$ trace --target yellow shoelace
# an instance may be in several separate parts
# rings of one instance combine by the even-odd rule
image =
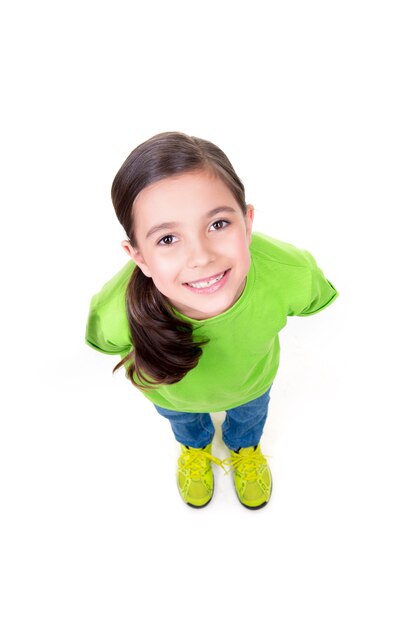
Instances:
[[[209,460],[224,469],[225,473],[227,473],[223,465],[223,461],[202,449],[187,449],[182,455],[182,460],[187,455],[186,460],[179,466],[184,469],[189,468],[190,470],[190,477],[197,479],[201,477],[202,473],[206,471],[206,461]]]
[[[257,480],[260,466],[266,465],[267,461],[265,456],[261,454],[259,450],[254,450],[249,453],[241,456],[239,453],[235,453],[228,458],[222,461],[223,465],[229,466],[228,473],[233,470],[237,471],[244,480],[253,481]]]

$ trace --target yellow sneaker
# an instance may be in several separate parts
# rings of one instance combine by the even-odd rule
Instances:
[[[180,494],[185,503],[194,508],[201,508],[208,504],[212,498],[214,489],[214,480],[212,468],[212,462],[221,466],[222,462],[211,454],[211,448],[212,444],[208,444],[205,448],[194,448],[185,446],[181,444],[181,454],[178,460],[177,483]]]
[[[266,505],[270,499],[272,488],[272,476],[266,458],[261,452],[260,445],[244,448],[240,448],[237,452],[231,450],[231,457],[223,461],[223,464],[230,466],[230,471],[234,469],[234,484],[237,495],[241,503],[246,507],[250,509],[259,509]]]

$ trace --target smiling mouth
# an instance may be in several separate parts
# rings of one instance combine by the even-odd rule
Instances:
[[[225,275],[228,270],[216,275],[199,281],[194,282],[190,282],[184,283],[189,286],[196,289],[205,289],[210,287],[220,281]]]

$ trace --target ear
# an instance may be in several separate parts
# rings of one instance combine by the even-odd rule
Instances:
[[[140,251],[134,248],[129,240],[124,240],[120,243],[123,249],[142,271],[147,277],[151,277],[151,274],[147,265],[144,258],[140,252]]]
[[[252,231],[254,216],[254,206],[251,204],[247,204],[247,212],[245,217],[246,227],[246,231],[247,235],[251,240],[251,235]]]

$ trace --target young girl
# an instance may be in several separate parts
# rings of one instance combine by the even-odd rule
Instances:
[[[203,507],[211,500],[214,487],[212,463],[229,465],[233,469],[235,490],[241,503],[251,509],[259,509],[269,502],[272,488],[271,472],[259,445],[267,415],[269,392],[279,366],[279,331],[285,326],[287,316],[313,314],[327,307],[338,295],[308,252],[260,234],[252,234],[254,207],[245,202],[244,187],[225,154],[213,143],[177,132],[160,133],[141,144],[130,154],[117,173],[112,186],[112,199],[117,216],[128,237],[121,245],[131,259],[92,299],[85,342],[101,352],[120,355],[122,359],[113,370],[125,365],[127,376],[169,421],[182,450],[178,461],[177,482],[181,498],[190,506]],[[215,430],[209,413],[226,410],[222,429],[223,440],[230,452],[229,458],[223,462],[212,455],[211,445]]]

